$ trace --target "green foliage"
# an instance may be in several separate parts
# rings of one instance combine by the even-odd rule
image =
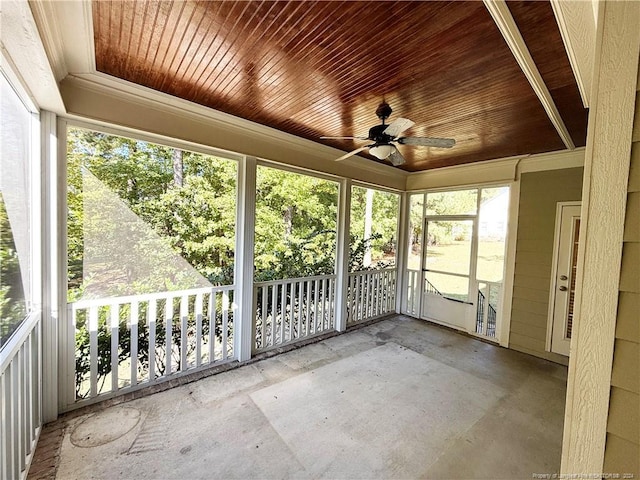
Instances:
[[[371,190],[372,197],[371,230],[370,235],[365,235],[365,226],[367,195],[367,188],[357,187],[352,187],[351,204],[351,214],[350,233],[352,256],[354,249],[367,245],[358,261],[350,262],[362,269],[365,263],[364,254],[368,248],[371,254],[371,265],[378,265],[381,269],[395,264],[395,259],[397,238],[399,199],[397,194]]]
[[[83,201],[94,193],[84,190],[82,168],[87,169],[122,200],[132,212],[145,222],[192,266],[213,284],[232,284],[235,240],[236,162],[184,151],[182,161],[184,178],[182,186],[174,185],[173,148],[81,129],[70,129],[68,133],[68,216],[69,300],[73,300],[93,282],[110,282],[112,292],[119,282],[130,289],[132,271],[111,272],[107,278],[83,278],[83,260],[86,250],[82,230],[94,219],[85,218]],[[118,248],[119,234],[127,226],[113,222],[113,231],[104,231],[101,240],[105,246],[111,241],[115,247],[104,249],[120,256],[116,263],[124,269],[136,269],[138,255],[145,255],[144,244],[139,246],[141,250],[135,251]],[[165,278],[151,278],[148,285],[134,285],[138,293],[169,289]],[[100,226],[111,225],[103,220]]]
[[[335,255],[337,216],[338,183],[266,167],[258,167],[256,201],[255,249],[254,258],[256,281],[303,277],[312,275],[333,274],[335,266]]]
[[[4,344],[21,323],[27,314],[19,260],[2,194],[0,193],[0,316],[0,347]]]

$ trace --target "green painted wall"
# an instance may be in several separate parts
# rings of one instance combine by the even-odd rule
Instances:
[[[583,167],[558,170],[526,173],[521,175],[519,212],[516,247],[515,268],[509,347],[516,350],[567,365],[567,357],[545,351],[547,324],[555,226],[556,206],[558,202],[581,200]]]

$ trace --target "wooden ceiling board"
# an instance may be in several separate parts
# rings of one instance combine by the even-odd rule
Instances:
[[[314,141],[321,136],[366,136],[369,128],[380,123],[374,112],[383,98],[394,108],[391,118],[406,117],[417,123],[406,135],[449,137],[457,139],[453,149],[400,146],[407,162],[403,169],[413,171],[514,155],[563,149],[563,144],[540,103],[482,2],[344,1],[123,1],[93,1],[96,64],[99,71]],[[587,131],[580,117],[572,119],[580,101],[568,62],[549,61],[563,47],[554,18],[550,28],[548,9],[527,6],[530,2],[514,2],[518,18],[532,43],[532,55],[541,59],[541,74],[549,79],[550,90],[575,141]],[[326,140],[326,144],[348,151],[361,146],[362,142]],[[552,50],[540,40],[555,28]]]

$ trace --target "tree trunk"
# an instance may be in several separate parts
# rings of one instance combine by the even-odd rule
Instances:
[[[371,254],[371,246],[372,224],[373,205],[373,201],[374,191],[371,189],[367,189],[366,192],[365,215],[364,228],[364,239],[367,243],[366,248],[364,255],[363,264],[365,267],[369,267],[372,261]]]
[[[183,151],[179,149],[174,149],[172,157],[173,161],[173,180],[176,187],[183,187]]]
[[[295,207],[290,206],[285,208],[284,213],[285,234],[285,238],[287,238],[292,234],[293,208]]]

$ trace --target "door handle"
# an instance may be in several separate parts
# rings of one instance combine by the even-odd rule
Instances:
[[[567,291],[567,287],[565,286],[560,286],[559,289],[561,291]]]

